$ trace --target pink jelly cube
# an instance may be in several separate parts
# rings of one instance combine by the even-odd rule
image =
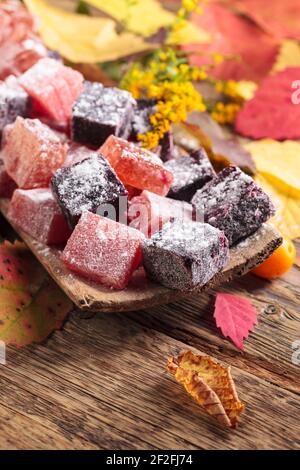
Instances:
[[[2,154],[6,169],[9,175],[17,184],[20,188],[29,189],[40,187],[48,187],[50,180],[57,169],[61,167],[65,160],[68,147],[51,129],[37,120],[18,118],[5,135],[5,143]]]
[[[164,196],[167,194],[173,181],[173,174],[165,168],[160,160],[156,155],[129,142],[112,135],[111,134],[100,149],[100,151],[107,159],[121,180],[125,185],[129,185],[139,189],[145,189],[157,194]]]
[[[120,224],[110,219],[102,217],[96,214],[86,211],[82,215],[69,240],[63,252],[62,259],[69,269],[87,278],[116,289],[122,289],[126,287],[134,270],[141,264],[141,242],[144,238],[142,233],[125,225]]]
[[[49,245],[55,245],[65,243],[71,234],[69,227],[57,203],[54,198],[50,189],[46,188],[26,190],[17,189],[14,193],[10,203],[8,217],[12,222],[24,231],[42,243]]]
[[[175,200],[160,196],[145,190],[140,194],[142,195],[133,198],[129,203],[128,216],[130,226],[143,232],[146,237],[150,237],[159,230],[160,230],[165,223],[175,220],[188,221],[193,221],[195,217],[193,206],[187,202]]]
[[[64,65],[60,62],[49,58],[44,58],[40,60],[22,75],[18,81],[32,99],[32,103],[36,113],[40,113],[62,125],[67,125],[71,117],[73,105],[83,88],[83,78],[82,74]]]
[[[68,167],[80,162],[88,158],[94,154],[94,151],[89,149],[88,147],[76,143],[72,143],[69,148],[66,159],[63,166]]]
[[[17,187],[16,183],[14,182],[8,174],[5,168],[3,160],[0,157],[0,197],[5,198],[10,198]]]

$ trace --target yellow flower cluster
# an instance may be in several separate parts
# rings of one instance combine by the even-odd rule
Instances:
[[[165,134],[170,128],[173,123],[186,121],[188,113],[195,111],[205,111],[206,108],[203,102],[201,94],[197,91],[192,82],[207,79],[207,74],[203,69],[191,67],[186,63],[185,59],[178,58],[176,52],[172,49],[168,48],[155,54],[145,67],[138,63],[133,65],[121,82],[121,86],[131,92],[136,99],[152,99],[156,100],[156,112],[150,116],[151,131],[138,135],[138,139],[142,142],[143,146],[150,149],[156,147]]]
[[[133,64],[121,82],[121,87],[130,91],[136,99],[148,99],[156,100],[155,111],[150,117],[151,130],[144,134],[139,134],[138,138],[144,147],[151,149],[157,146],[166,133],[170,130],[172,124],[185,121],[189,113],[193,111],[205,111],[206,107],[201,94],[195,87],[193,83],[208,79],[215,86],[216,90],[224,95],[224,102],[218,102],[209,111],[214,119],[221,124],[232,124],[243,100],[238,88],[238,83],[232,80],[226,81],[217,81],[207,74],[208,67],[193,67],[188,64],[187,57],[183,56],[175,49],[169,47],[160,49],[144,62],[138,62]],[[201,12],[198,6],[202,3],[198,0],[182,0],[175,22],[171,27],[171,31],[185,20],[192,11]],[[221,54],[215,53],[213,57],[215,65],[220,63],[225,59]]]
[[[203,14],[203,8],[199,5],[202,3],[206,3],[210,0],[182,0],[181,2],[181,6],[178,11],[174,22],[171,26],[171,32],[175,32],[179,30],[184,27],[186,23],[185,21],[189,15],[190,13],[195,12],[199,14]]]
[[[240,93],[239,86],[239,85],[236,81],[232,80],[227,80],[229,81],[220,81],[216,82],[215,87],[216,91],[217,91],[232,99],[237,102],[242,102],[243,98]]]
[[[241,107],[241,105],[237,103],[228,103],[218,102],[214,107],[212,111],[211,112],[211,117],[216,121],[221,124],[231,124],[234,122],[235,118]]]
[[[202,97],[195,89],[191,82],[170,82],[166,81],[158,85],[154,85],[150,86],[148,94],[148,99],[157,99],[156,112],[150,116],[150,123],[152,127],[151,131],[144,134],[140,134],[138,138],[146,148],[153,148],[157,146],[167,131],[169,131],[172,124],[178,122],[182,122],[186,120],[189,113],[195,110],[201,111],[205,111],[206,108],[203,102]]]

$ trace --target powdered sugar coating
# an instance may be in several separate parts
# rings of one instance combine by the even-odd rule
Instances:
[[[216,178],[211,181],[195,194],[192,200],[193,205],[204,209],[204,221],[224,231],[225,234],[229,241],[230,246],[253,233],[276,212],[269,197],[251,178],[236,167],[228,167],[218,174]]]
[[[169,288],[176,289],[183,291],[189,291],[196,287],[200,287],[204,285],[217,273],[222,270],[229,260],[229,245],[224,233],[209,225],[198,222],[186,222],[176,221],[172,223],[168,223],[158,232],[149,239],[144,240],[142,246],[143,252],[144,266],[148,275],[154,280]]]
[[[163,165],[161,161],[156,155],[151,152],[141,148],[134,144],[125,140],[116,137],[111,135],[100,149],[101,153],[105,156],[123,183],[139,189],[145,189],[157,194],[164,196],[168,193],[173,180],[173,176]]]
[[[117,211],[120,196],[127,196],[127,192],[113,170],[105,159],[101,154],[91,151],[90,157],[82,161],[71,166],[59,169],[54,176],[51,183],[53,192],[65,215],[73,228],[84,211],[96,212],[101,205],[106,204],[111,204]]]
[[[24,190],[17,189],[14,193],[10,203],[8,216],[10,220],[23,230],[42,243],[50,245],[54,245],[61,244],[67,241],[71,233],[66,221],[57,203],[54,198],[50,189],[46,188],[40,189]]]
[[[143,232],[146,237],[150,237],[155,233],[162,228],[164,224],[173,220],[190,221],[194,221],[194,211],[192,205],[182,201],[177,201],[164,197],[155,194],[145,190],[140,194],[142,195],[133,198],[129,203],[128,216],[130,226]]]
[[[129,92],[115,88],[104,88],[100,83],[85,82],[84,90],[78,98],[73,108],[72,119],[72,136],[75,141],[96,147],[98,147],[104,143],[108,136],[112,134],[126,138],[129,136],[131,129],[131,122],[136,102]]]
[[[21,76],[19,80],[20,84],[32,99],[33,105],[40,113],[52,119],[57,123],[63,126],[67,126],[71,117],[73,104],[82,90],[83,86],[83,77],[81,73],[69,67],[64,66],[61,62],[50,58],[43,58]]]
[[[137,100],[137,105],[134,112],[132,119],[132,139],[136,139],[138,134],[142,134],[146,133],[151,130],[151,125],[149,119],[150,115],[155,111],[156,100],[140,99],[142,100]]]
[[[202,148],[191,153],[190,156],[183,156],[169,161],[165,163],[165,167],[172,172],[174,178],[168,197],[189,202],[197,190],[202,188],[205,184],[216,176],[216,174],[208,157],[204,149]]]
[[[47,126],[43,124],[38,120],[25,119],[18,117],[13,125],[9,128],[9,132],[5,134],[5,143],[2,154],[7,172],[20,188],[29,189],[48,186],[52,176],[58,168],[62,166],[66,157],[68,147],[67,144],[62,143],[58,136]]]
[[[73,142],[70,146],[67,155],[66,159],[63,166],[68,167],[80,162],[85,159],[90,157],[94,152],[90,149],[87,147]]]
[[[62,256],[64,263],[73,271],[87,278],[116,289],[124,289],[127,285],[133,272],[141,264],[141,242],[143,238],[142,233],[138,231],[108,219],[86,211],[81,217],[73,233],[66,246]]]
[[[19,86],[15,77],[10,77],[4,82],[0,83],[0,140],[3,129],[7,125],[13,123],[18,116],[25,117],[29,111],[30,105],[30,99],[27,93]]]

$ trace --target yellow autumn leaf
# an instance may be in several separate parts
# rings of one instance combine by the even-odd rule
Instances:
[[[89,4],[104,12],[116,20],[126,25],[127,29],[137,34],[147,37],[156,32],[162,27],[168,27],[175,21],[175,15],[167,10],[156,0],[137,0],[133,2],[126,0],[84,0]],[[204,43],[209,41],[210,36],[207,32],[187,21],[186,21],[182,28],[172,34],[169,42],[173,44]]]
[[[59,52],[63,57],[72,62],[77,63],[93,63],[116,60],[121,57],[151,49],[154,46],[147,43],[140,37],[131,33],[125,32],[117,35],[115,22],[109,18],[91,17],[70,12],[49,4],[46,0],[24,0],[24,2],[31,13],[37,16],[40,22],[40,33],[43,40],[48,47]]]
[[[288,67],[300,67],[300,46],[298,42],[294,40],[287,39],[283,41],[280,47],[279,53],[277,57],[274,65],[271,72],[278,72],[284,70]]]
[[[288,141],[280,142],[270,139],[265,139],[245,144],[245,148],[250,152],[255,162],[258,172],[267,178],[278,190],[296,198],[300,198],[300,143],[295,141]]]
[[[291,239],[295,239],[300,237],[300,198],[297,198],[287,192],[282,192],[266,177],[260,174],[255,177],[256,182],[260,185],[271,198],[277,210],[276,214],[270,221],[280,231],[282,235]]]

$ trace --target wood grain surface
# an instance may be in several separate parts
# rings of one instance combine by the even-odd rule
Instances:
[[[55,333],[44,344],[31,346],[21,350],[9,347],[7,353],[7,364],[0,367],[0,449],[233,449],[299,449],[300,388],[299,377],[300,366],[292,363],[292,343],[300,338],[300,255],[295,266],[285,277],[271,283],[248,275],[221,289],[247,296],[258,307],[259,323],[247,341],[244,353],[237,351],[233,345],[222,337],[215,326],[212,316],[213,306],[213,292],[202,293],[189,300],[135,312],[110,314],[100,313],[91,318],[82,311],[74,311],[62,330]],[[211,355],[231,367],[240,397],[247,407],[237,430],[224,429],[191,400],[165,369],[167,357],[185,349],[190,349]]]

